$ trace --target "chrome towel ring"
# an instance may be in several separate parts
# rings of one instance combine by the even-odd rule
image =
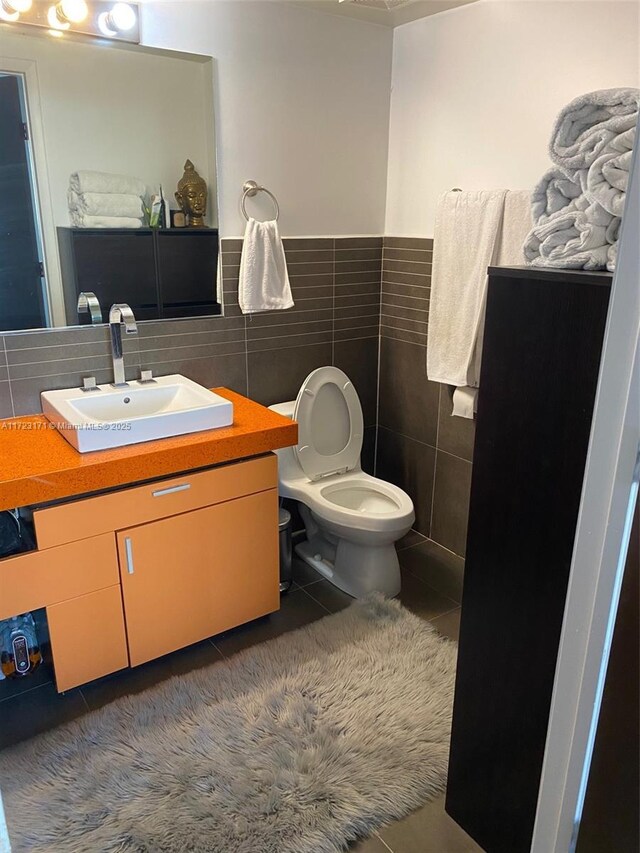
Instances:
[[[275,220],[278,221],[280,212],[278,202],[274,194],[269,190],[266,187],[258,185],[256,181],[250,180],[243,184],[243,193],[241,203],[242,212],[246,220],[248,221],[249,217],[246,211],[246,198],[255,196],[259,192],[264,192],[272,199],[275,209]]]

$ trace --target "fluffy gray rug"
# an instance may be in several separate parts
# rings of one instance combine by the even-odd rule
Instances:
[[[0,779],[14,853],[256,853],[334,853],[388,820],[399,817],[443,791],[446,778],[456,647],[396,602],[375,596],[307,627],[247,651],[229,660],[171,680],[142,694],[124,698],[85,718],[0,754]]]

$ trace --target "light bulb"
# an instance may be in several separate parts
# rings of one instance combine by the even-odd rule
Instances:
[[[56,6],[50,6],[47,12],[47,21],[52,30],[68,30],[71,24],[67,21],[63,20],[59,17],[58,11]]]
[[[19,16],[19,12],[15,11],[11,12],[9,11],[7,6],[4,2],[0,2],[0,20],[2,21],[13,22],[18,20]]]
[[[117,2],[109,12],[100,14],[98,20],[98,25],[102,33],[107,36],[112,37],[117,36],[118,33],[125,32],[131,29],[135,26],[137,19],[136,12],[129,4],[122,2]]]
[[[3,6],[7,8],[9,12],[13,12],[22,13],[29,11],[32,5],[32,0],[3,0]]]
[[[57,6],[62,17],[69,22],[76,23],[82,22],[88,16],[88,8],[86,0],[60,0]]]
[[[9,21],[16,21],[21,13],[28,12],[32,5],[32,0],[0,0],[0,20]]]
[[[136,20],[136,14],[133,8],[125,2],[117,2],[114,6],[110,13],[111,22],[118,31],[126,31],[131,29],[135,26]]]
[[[98,26],[102,34],[108,37],[113,37],[117,35],[117,31],[113,29],[109,26],[110,18],[109,13],[103,11],[98,17]]]

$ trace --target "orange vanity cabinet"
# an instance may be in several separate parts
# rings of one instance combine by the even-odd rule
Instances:
[[[57,689],[63,691],[128,666],[127,645],[120,587],[115,537],[112,533],[88,538],[49,549],[23,553],[0,561],[0,620],[29,611],[46,608]]]
[[[134,666],[279,609],[277,458],[272,452],[260,456],[37,509],[32,512],[38,549],[0,560],[0,619],[46,607],[56,684],[60,692],[129,666]]]
[[[117,536],[122,588],[131,665],[137,665],[276,610],[279,606],[277,519],[278,509],[277,491],[273,489],[120,531]]]

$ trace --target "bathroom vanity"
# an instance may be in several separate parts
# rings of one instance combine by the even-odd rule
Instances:
[[[137,665],[269,613],[279,608],[277,459],[272,451],[297,443],[297,424],[225,388],[215,391],[234,403],[234,424],[227,428],[84,455],[77,453],[42,415],[1,421],[3,457],[0,467],[0,509],[32,508],[37,549],[0,560],[0,620],[28,611],[45,608],[57,689],[61,692],[123,668]]]

